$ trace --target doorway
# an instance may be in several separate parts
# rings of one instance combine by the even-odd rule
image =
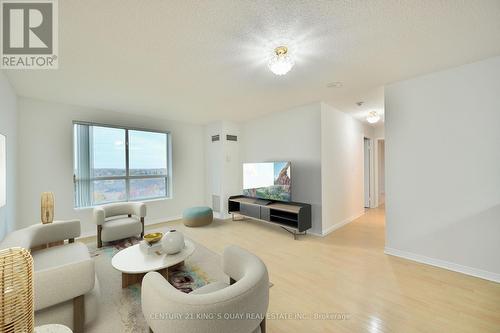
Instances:
[[[371,197],[370,193],[371,189],[371,177],[370,179],[371,173],[371,140],[365,137],[364,140],[364,207],[366,208],[370,208]]]
[[[376,176],[377,178],[378,190],[377,188],[378,205],[382,205],[385,204],[385,141],[382,139],[377,140],[378,148],[377,146],[378,158],[378,171]]]

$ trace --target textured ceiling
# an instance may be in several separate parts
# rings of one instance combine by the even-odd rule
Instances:
[[[197,1],[65,0],[59,2],[59,70],[5,71],[19,95],[53,101],[200,123],[223,119],[237,121],[253,118],[262,114],[321,100],[361,117],[370,109],[383,109],[383,84],[478,60],[500,54],[500,0],[459,0],[311,1],[249,1],[225,0]],[[288,75],[282,77],[274,76],[265,65],[271,48],[286,42],[296,59],[296,65]],[[344,82],[342,88],[326,88],[327,84],[334,81]],[[361,108],[354,104],[359,100],[366,101]]]

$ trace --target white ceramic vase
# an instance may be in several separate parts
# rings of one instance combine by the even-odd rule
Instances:
[[[184,237],[182,233],[178,231],[174,230],[170,230],[163,236],[162,241],[162,249],[164,253],[169,254],[174,254],[179,252],[183,249],[185,245],[184,241]]]

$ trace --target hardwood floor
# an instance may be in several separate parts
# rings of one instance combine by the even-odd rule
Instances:
[[[296,241],[287,233],[277,227],[250,220],[234,222],[230,220],[215,221],[212,225],[200,228],[187,228],[179,221],[171,222],[166,225],[182,231],[189,237],[220,253],[227,244],[237,244],[259,255],[267,265],[273,286],[270,290],[269,316],[278,318],[267,320],[268,332],[276,333],[307,332],[500,332],[500,284],[383,254],[384,242],[384,209],[371,209],[362,217],[325,237],[305,236]],[[314,313],[330,315],[331,319],[314,319]]]

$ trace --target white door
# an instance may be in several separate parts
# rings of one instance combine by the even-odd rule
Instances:
[[[364,138],[364,207],[366,208],[370,208],[370,140],[366,138]]]

